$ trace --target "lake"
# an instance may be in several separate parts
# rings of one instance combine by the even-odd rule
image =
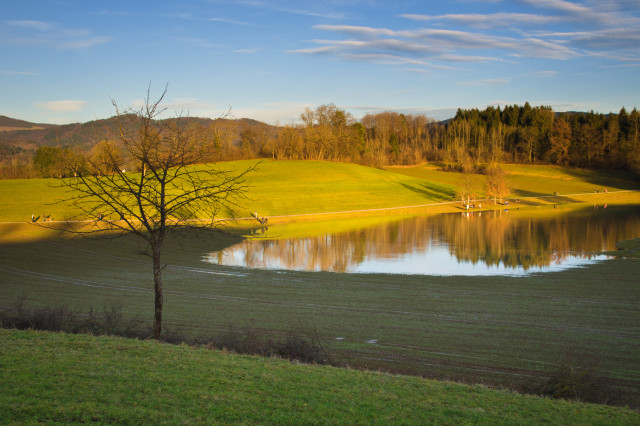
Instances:
[[[436,275],[525,275],[537,272],[547,272],[582,266],[607,259],[601,252],[615,250],[615,243],[622,240],[640,237],[640,207],[609,207],[601,205],[589,209],[574,210],[567,208],[521,211],[515,208],[481,212],[466,212],[399,219],[380,224],[350,230],[307,237],[287,238],[260,238],[248,240],[224,250],[208,254],[204,260],[216,264],[259,269],[325,271],[348,273],[382,273]],[[277,226],[271,228],[266,235],[278,236]]]

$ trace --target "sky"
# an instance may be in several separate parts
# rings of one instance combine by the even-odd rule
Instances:
[[[438,120],[452,117],[457,109],[517,104],[546,105],[557,111],[615,112],[640,106],[640,0],[449,0],[445,1],[375,0],[226,0],[144,1],[0,0],[0,114],[37,123],[72,123],[107,118],[115,114],[114,102],[122,109],[139,105],[149,92],[153,100],[167,88],[164,104],[168,116],[179,114],[215,118],[231,109],[231,116],[284,125],[298,122],[303,110],[331,103],[359,118],[368,113],[391,111],[423,115]]]

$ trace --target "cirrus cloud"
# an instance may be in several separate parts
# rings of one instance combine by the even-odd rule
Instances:
[[[410,29],[395,29],[372,26],[334,25],[315,25],[313,29],[338,35],[334,40],[316,39],[309,41],[317,46],[289,51],[297,54],[332,55],[343,60],[365,60],[372,57],[371,62],[382,63],[377,59],[382,55],[404,59],[386,64],[468,62],[497,62],[512,63],[515,58],[530,58],[568,61],[592,56],[624,58],[628,61],[640,57],[640,19],[628,10],[637,11],[638,7],[618,0],[602,3],[588,1],[581,3],[564,0],[521,0],[526,8],[536,10],[524,10],[518,13],[506,12],[431,15],[425,14],[401,14],[397,17],[420,23],[419,27]],[[508,3],[502,0],[495,0],[496,3]]]
[[[49,22],[34,20],[11,20],[4,22],[4,26],[11,30],[4,33],[0,44],[27,46],[34,46],[64,50],[80,50],[107,43],[114,39],[110,36],[96,36],[91,34],[91,31],[85,29],[71,28],[67,28],[53,22]]]

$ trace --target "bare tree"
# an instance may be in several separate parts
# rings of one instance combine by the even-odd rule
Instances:
[[[118,122],[118,135],[112,140],[98,145],[92,155],[85,159],[90,171],[76,170],[76,177],[62,181],[71,192],[70,200],[83,216],[93,219],[92,225],[76,231],[94,236],[103,236],[107,230],[118,235],[133,233],[147,243],[152,258],[155,299],[153,337],[158,340],[162,329],[163,300],[161,255],[165,239],[169,232],[182,228],[219,226],[218,215],[224,208],[231,216],[248,189],[244,178],[253,168],[241,171],[225,169],[211,164],[203,164],[211,155],[211,148],[199,129],[188,124],[181,115],[171,119],[160,120],[158,116],[166,110],[161,105],[167,91],[166,86],[160,97],[153,102],[149,90],[143,106],[137,109],[130,108],[122,112],[113,100]]]
[[[494,204],[497,204],[497,198],[501,202],[504,197],[508,196],[510,192],[504,170],[496,165],[492,165],[487,172],[486,185],[486,196],[494,199]]]

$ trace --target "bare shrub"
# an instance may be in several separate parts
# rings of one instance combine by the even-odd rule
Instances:
[[[619,392],[609,384],[607,379],[598,373],[598,361],[585,357],[578,357],[574,355],[567,355],[566,359],[556,368],[543,375],[536,378],[525,384],[522,390],[525,392],[558,399],[564,399],[603,404],[615,404],[620,397]]]

